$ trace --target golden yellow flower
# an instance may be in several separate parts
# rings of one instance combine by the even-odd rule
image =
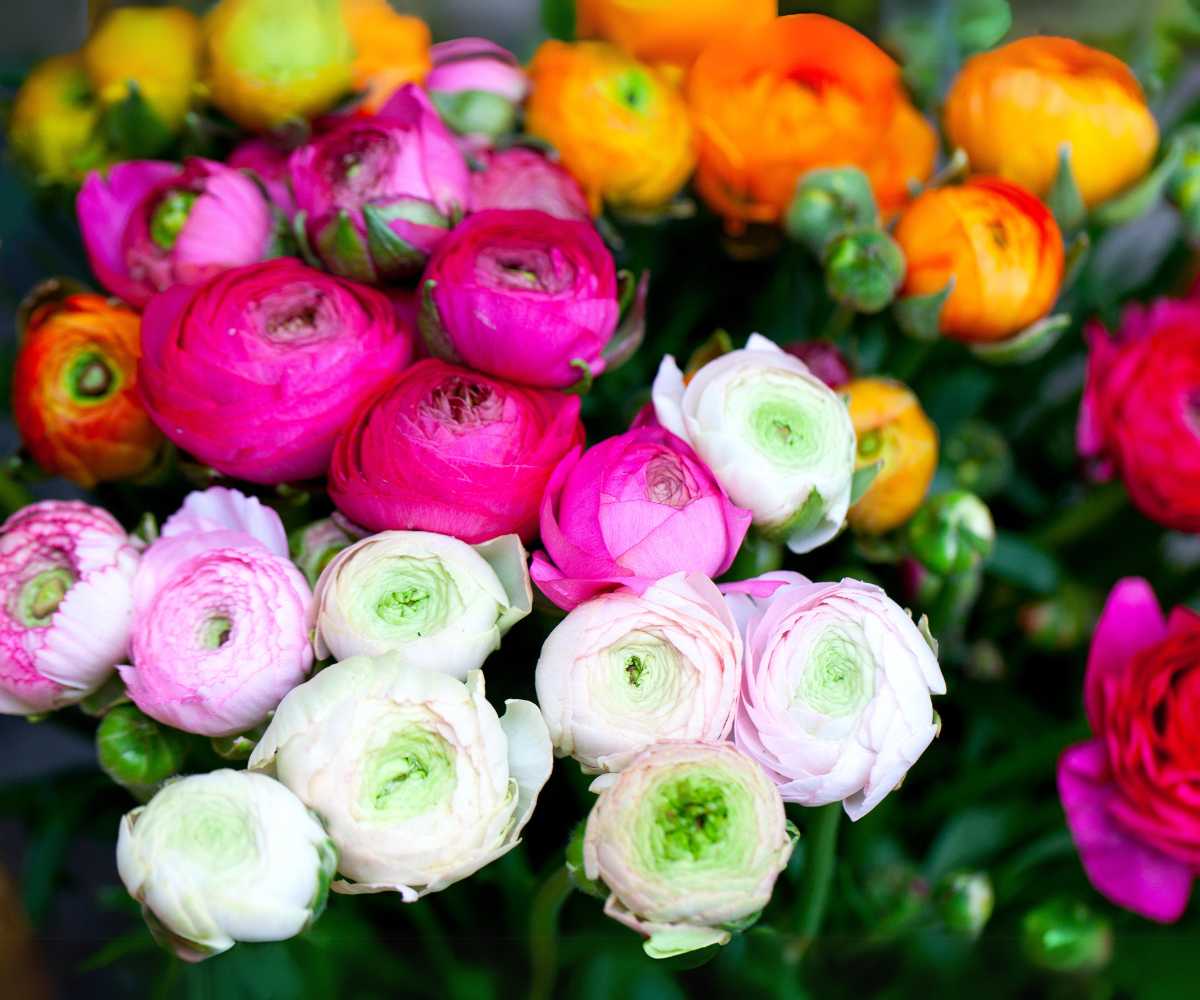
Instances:
[[[81,57],[76,53],[52,57],[37,65],[26,78],[14,100],[9,125],[9,141],[16,156],[33,171],[43,183],[78,183],[89,170],[103,165],[107,160],[107,152],[98,130],[100,113]]]
[[[395,11],[386,0],[342,0],[343,12],[356,52],[353,71],[355,88],[366,92],[362,107],[369,112],[376,112],[399,87],[407,83],[421,83],[430,68],[431,29],[420,18],[401,14]]]

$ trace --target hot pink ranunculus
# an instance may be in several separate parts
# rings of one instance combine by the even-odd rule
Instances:
[[[142,308],[154,294],[179,283],[194,284],[226,269],[259,261],[268,255],[274,236],[274,217],[266,197],[257,184],[242,171],[213,161],[193,157],[182,165],[157,161],[130,161],[113,165],[105,174],[89,173],[77,197],[77,214],[92,271],[107,290],[136,307]]]
[[[470,212],[480,212],[492,209],[515,210],[536,210],[562,219],[590,221],[591,213],[586,196],[576,179],[562,166],[541,152],[528,148],[516,146],[505,149],[480,153],[477,157],[483,168],[471,174]]]
[[[469,204],[469,168],[454,139],[421,89],[413,84],[402,87],[374,117],[348,117],[294,152],[289,163],[289,175],[297,212],[296,229],[306,234],[310,249],[334,273],[365,282],[390,282],[419,272],[429,254]]]
[[[437,355],[524,384],[564,389],[605,369],[604,350],[613,336],[619,319],[616,272],[612,256],[591,223],[558,219],[542,212],[491,210],[471,215],[444,240],[430,260],[422,281],[425,305],[420,328],[431,350]]]
[[[430,50],[432,66],[423,83],[444,121],[459,134],[465,137],[473,149],[485,148],[498,137],[515,130],[517,113],[529,90],[528,77],[513,54],[486,38],[464,37],[436,44]]]
[[[554,468],[567,452],[584,442],[577,396],[517,386],[430,358],[413,365],[363,405],[339,439],[330,467],[329,494],[340,510],[353,521],[373,530],[416,529],[451,535],[473,544],[515,531],[526,542],[537,535],[538,508]]]
[[[291,193],[288,175],[288,167],[291,151],[278,143],[266,138],[257,137],[245,140],[236,147],[226,159],[227,165],[250,173],[262,183],[270,200],[289,219],[295,212],[295,205]]]
[[[175,287],[151,300],[143,317],[139,388],[151,418],[176,445],[227,475],[255,482],[273,483],[317,477],[325,472],[335,439],[360,402],[403,368],[411,358],[412,332],[401,328],[393,304],[379,292],[305,267],[294,259],[282,258],[221,273],[198,287]]]
[[[1147,580],[1129,577],[1114,585],[1095,631],[1087,665],[1083,700],[1095,739],[1066,749],[1059,763],[1058,785],[1064,811],[1085,871],[1095,888],[1115,903],[1148,918],[1164,923],[1178,920],[1186,908],[1194,879],[1200,870],[1200,746],[1197,735],[1200,718],[1200,615],[1181,607],[1165,617]]]
[[[550,601],[567,610],[603,591],[625,586],[640,592],[659,579],[682,571],[716,577],[730,568],[752,519],[749,511],[736,507],[687,443],[660,427],[642,427],[605,440],[582,453],[572,452],[554,472],[541,505],[540,524],[544,552],[535,554],[530,575]]]

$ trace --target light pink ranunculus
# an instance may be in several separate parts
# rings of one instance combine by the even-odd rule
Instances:
[[[499,137],[515,130],[518,110],[529,90],[528,77],[513,54],[488,39],[466,37],[435,44],[430,51],[432,69],[425,78],[424,86],[444,122],[465,139],[470,149],[484,149]]]
[[[578,182],[562,165],[541,152],[528,148],[516,146],[501,150],[486,151],[476,156],[482,168],[471,174],[470,212],[481,212],[491,209],[540,211],[561,219],[581,221],[591,221],[591,211],[586,197]]]
[[[182,165],[158,161],[130,161],[113,165],[104,176],[96,171],[88,175],[75,202],[83,240],[93,272],[108,291],[141,309],[154,294],[177,284],[195,284],[223,270],[260,261],[268,255],[274,238],[274,217],[266,196],[256,183],[242,171],[211,160],[191,158]]]
[[[138,562],[138,552],[122,526],[104,510],[76,501],[49,500],[33,504],[14,513],[0,527],[0,714],[37,714],[79,701],[100,686],[126,655],[132,618],[132,582]]]
[[[567,610],[594,595],[624,585],[638,592],[654,581],[681,571],[717,577],[730,567],[750,526],[751,513],[734,505],[708,469],[684,441],[660,427],[641,427],[608,439],[581,453],[570,454],[556,469],[541,504],[540,523],[544,551],[535,555],[530,575],[550,601]]]
[[[132,701],[147,715],[184,731],[215,737],[240,734],[260,725],[288,691],[304,681],[313,661],[310,637],[314,616],[313,595],[303,575],[288,558],[286,535],[276,512],[233,490],[216,487],[189,496],[180,511],[165,523],[162,536],[145,551],[133,582],[132,664],[118,667]]]

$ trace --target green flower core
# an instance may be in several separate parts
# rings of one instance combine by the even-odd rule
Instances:
[[[93,404],[101,402],[111,397],[119,387],[120,380],[105,357],[97,351],[87,351],[75,357],[67,368],[65,381],[68,394],[76,402],[84,404]]]
[[[154,243],[163,250],[172,250],[188,219],[191,211],[198,197],[198,193],[182,190],[173,190],[161,197],[152,214],[149,225],[150,236]]]
[[[168,835],[171,846],[181,855],[205,869],[223,872],[258,857],[256,824],[243,806],[225,796],[193,793],[181,801],[181,807],[173,810],[167,818],[171,825]]]
[[[200,644],[204,649],[213,650],[220,648],[228,641],[232,628],[232,623],[230,619],[222,615],[215,615],[204,620],[201,625],[199,639]]]
[[[456,784],[455,752],[443,737],[414,720],[391,732],[377,747],[368,752],[364,760],[360,785],[360,803],[367,812],[380,822],[392,823],[407,820],[429,811],[452,795]]]
[[[819,435],[821,426],[812,412],[798,401],[779,394],[770,394],[755,404],[748,415],[751,438],[758,450],[774,462],[788,467],[799,468],[809,465],[820,453]]]
[[[726,786],[712,778],[698,775],[690,775],[673,780],[660,789],[655,808],[657,825],[662,843],[661,855],[666,862],[701,860],[720,844],[728,829],[730,818],[730,809],[726,796]]]
[[[463,610],[463,599],[455,580],[440,559],[411,556],[396,556],[374,565],[368,579],[355,582],[353,587],[373,596],[370,606],[376,629],[381,625],[400,640],[414,640],[437,632]]]
[[[648,111],[653,102],[655,89],[653,81],[645,71],[640,68],[631,68],[620,73],[613,79],[613,92],[616,100],[633,111],[642,114]]]
[[[75,580],[73,573],[67,567],[55,567],[41,572],[25,583],[18,593],[17,600],[16,617],[27,627],[34,628],[47,626]]]
[[[855,714],[869,702],[874,692],[874,661],[866,647],[864,637],[845,626],[833,626],[826,629],[813,645],[794,695],[796,701],[801,702],[813,711],[826,716],[838,718]]]
[[[649,631],[635,629],[600,653],[593,666],[597,673],[592,688],[597,705],[615,718],[630,723],[639,715],[661,717],[661,710],[685,700],[696,682],[693,672],[685,669],[683,657],[671,643]]]

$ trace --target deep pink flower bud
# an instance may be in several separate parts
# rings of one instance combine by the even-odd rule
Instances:
[[[113,165],[104,176],[96,172],[89,174],[77,197],[77,214],[92,271],[108,291],[141,309],[155,293],[180,283],[193,285],[225,269],[260,261],[269,254],[274,235],[274,217],[266,197],[256,183],[243,172],[214,161],[192,158],[183,165],[156,161],[131,161]]]
[[[541,211],[559,218],[586,221],[591,219],[591,212],[585,194],[577,181],[563,166],[540,152],[529,148],[515,146],[511,148],[480,153],[477,157],[482,168],[471,174],[470,212],[479,212],[491,209],[521,210],[526,209]]]
[[[485,372],[529,385],[564,388],[604,371],[604,349],[613,337],[619,318],[616,272],[612,257],[592,224],[558,219],[541,212],[492,210],[471,215],[446,238],[431,258],[423,279],[424,308],[420,328],[432,353]]]
[[[536,536],[539,505],[553,470],[566,453],[584,442],[578,396],[517,386],[429,358],[412,365],[375,397],[364,404],[338,441],[330,467],[329,492],[335,504],[351,520],[373,530],[416,529],[448,534],[474,544],[514,531],[526,542]]]
[[[227,158],[227,166],[249,172],[261,182],[271,202],[288,218],[295,214],[295,206],[289,185],[288,168],[291,151],[268,139],[262,138],[253,138],[241,142]]]
[[[783,346],[783,350],[802,361],[814,375],[831,388],[836,389],[849,382],[854,378],[854,370],[850,363],[836,346],[831,342],[823,340],[794,342]]]
[[[535,553],[530,576],[554,604],[568,610],[598,593],[623,585],[640,592],[655,581],[678,572],[693,572],[716,578],[732,564],[750,525],[751,513],[733,505],[710,471],[686,443],[661,427],[642,427],[608,439],[581,453],[573,452],[556,468],[541,506],[540,525],[545,552]]]
[[[430,50],[432,68],[425,80],[425,87],[444,122],[474,145],[485,147],[496,138],[515,130],[517,111],[529,91],[528,78],[515,57],[505,49],[485,39],[468,37],[436,44]]]
[[[255,482],[273,483],[317,477],[325,472],[336,437],[358,405],[405,366],[411,358],[412,332],[398,325],[398,313],[383,293],[307,268],[294,259],[282,258],[225,272],[198,287],[176,287],[150,301],[143,318],[139,386],[150,417],[175,444],[222,473]]]

